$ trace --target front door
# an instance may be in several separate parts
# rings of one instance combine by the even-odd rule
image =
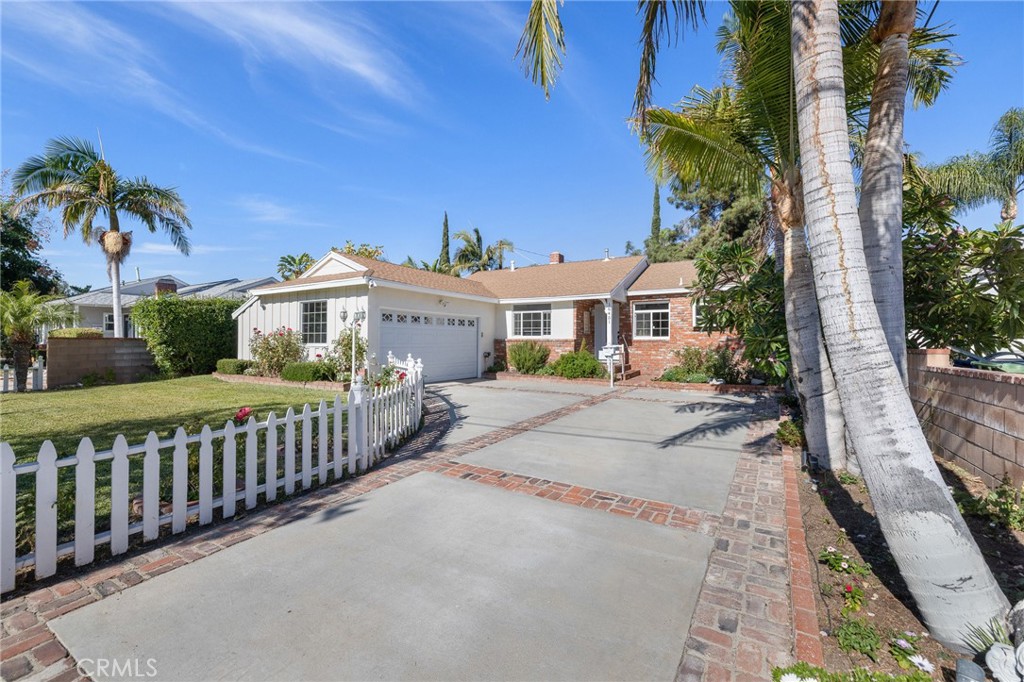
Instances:
[[[618,333],[618,323],[619,303],[613,303],[612,322],[612,336],[610,340],[608,337],[608,321],[603,302],[593,308],[594,334],[594,354],[597,355],[597,351],[608,345],[617,343]]]

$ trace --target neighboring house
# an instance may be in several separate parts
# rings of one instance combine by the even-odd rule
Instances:
[[[160,293],[175,293],[184,298],[195,297],[236,299],[240,301],[248,297],[250,290],[276,282],[276,278],[269,277],[240,280],[236,278],[191,285],[171,275],[124,282],[121,287],[121,301],[126,337],[135,337],[135,330],[131,322],[131,309],[139,300]],[[112,296],[112,288],[108,286],[54,302],[71,305],[77,316],[76,326],[102,329],[106,337],[112,337],[114,332],[114,322]],[[45,343],[48,330],[43,328],[40,341]]]
[[[726,339],[723,334],[710,335],[694,330],[698,310],[694,309],[689,286],[695,278],[694,266],[688,261],[650,265],[643,256],[566,263],[562,254],[552,252],[549,264],[476,273],[464,279],[331,251],[297,279],[255,288],[252,297],[234,313],[239,325],[238,358],[250,359],[249,344],[254,329],[265,333],[284,326],[300,332],[310,358],[327,351],[343,330],[340,314],[345,311],[349,327],[357,310],[367,314],[360,331],[367,343],[371,364],[380,363],[389,351],[400,358],[410,354],[423,360],[429,381],[478,377],[494,360],[505,360],[508,344],[532,339],[552,349],[550,360],[584,345],[592,353],[608,344],[626,344],[628,365],[654,376],[675,363],[671,350],[693,345],[712,346]]]

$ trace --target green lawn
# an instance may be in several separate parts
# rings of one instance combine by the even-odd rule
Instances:
[[[81,438],[89,436],[97,450],[109,449],[118,433],[124,433],[130,444],[141,443],[152,429],[163,439],[182,424],[192,434],[205,422],[218,429],[243,406],[255,409],[257,419],[264,419],[272,409],[281,417],[290,405],[298,410],[307,402],[315,407],[322,398],[332,403],[335,393],[310,389],[223,382],[207,375],[134,384],[16,394],[11,393],[0,396],[0,439],[11,444],[19,461],[34,460],[43,440],[52,440],[60,457],[74,454]]]

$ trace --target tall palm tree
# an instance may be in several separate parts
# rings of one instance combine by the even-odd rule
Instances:
[[[976,208],[990,201],[1001,202],[1001,220],[1015,222],[1018,213],[1016,196],[1024,190],[1024,108],[1012,108],[1001,116],[992,131],[989,150],[985,153],[975,153],[955,158],[930,170],[931,183],[938,190],[950,196],[963,208]]]
[[[847,121],[838,0],[795,0],[792,12],[792,44],[807,229],[819,309],[849,432],[860,457],[860,463],[884,536],[930,632],[944,645],[963,651],[963,636],[969,626],[985,627],[993,618],[1003,617],[1009,607],[940,475],[890,351],[874,303],[858,215]]]
[[[57,327],[75,323],[75,314],[69,305],[53,303],[61,296],[40,294],[34,290],[29,280],[22,280],[15,283],[10,291],[0,291],[0,328],[10,344],[14,358],[16,391],[21,392],[26,389],[27,373],[30,362],[30,353],[36,339],[37,330],[44,326]]]
[[[284,280],[292,280],[297,278],[316,263],[309,253],[304,252],[298,255],[284,255],[278,260],[277,271]]]
[[[191,227],[186,206],[175,189],[156,186],[143,177],[130,179],[120,176],[106,160],[88,141],[67,137],[61,137],[48,141],[43,155],[29,158],[16,169],[12,178],[13,190],[21,197],[15,207],[16,212],[30,206],[43,206],[49,209],[61,209],[61,220],[65,237],[77,230],[86,244],[99,243],[106,259],[112,286],[114,336],[121,339],[124,335],[120,289],[120,266],[130,253],[132,242],[132,231],[121,231],[120,216],[129,216],[139,221],[153,234],[160,228],[169,236],[173,245],[184,255],[190,254],[190,245],[186,232]],[[106,216],[108,224],[105,228],[93,225],[97,215]]]

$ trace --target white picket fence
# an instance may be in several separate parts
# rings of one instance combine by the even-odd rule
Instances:
[[[38,356],[35,365],[29,365],[27,381],[28,385],[27,387],[34,391],[39,391],[43,390],[44,368],[42,357]],[[0,393],[14,392],[16,390],[15,379],[15,372],[13,368],[6,364],[2,368],[2,381],[0,381]]]
[[[60,458],[50,440],[43,443],[35,461],[18,464],[10,443],[0,443],[0,593],[14,589],[17,570],[33,567],[37,579],[55,575],[58,559],[72,554],[77,567],[93,562],[96,547],[108,543],[112,556],[127,552],[131,536],[141,533],[143,541],[155,540],[166,525],[174,535],[183,532],[189,524],[209,525],[218,507],[224,520],[233,517],[239,504],[251,510],[262,496],[264,502],[327,482],[332,472],[334,479],[366,471],[382,459],[388,451],[419,428],[423,412],[423,367],[420,361],[395,359],[389,355],[389,361],[405,378],[389,387],[366,386],[358,376],[344,403],[338,394],[330,407],[324,400],[315,409],[307,403],[298,415],[290,407],[282,419],[271,413],[260,423],[251,417],[242,427],[228,421],[219,431],[204,425],[199,434],[188,434],[180,426],[172,439],[162,440],[152,431],[142,444],[129,445],[124,435],[117,435],[111,450],[96,452],[90,438],[82,438],[75,455]],[[34,477],[34,548],[34,552],[17,556],[17,532],[18,482],[24,477]],[[74,466],[74,538],[58,544],[58,470]],[[110,529],[96,533],[97,463],[112,461],[109,487]],[[198,443],[198,500],[188,500],[188,445]],[[160,500],[161,459],[170,457],[172,499]],[[214,490],[214,444],[221,441],[223,487]],[[131,472],[141,466],[141,505],[129,498]],[[260,438],[264,440],[263,483],[260,483]],[[141,506],[141,517],[132,521],[132,507]],[[243,457],[244,476],[237,474],[239,457]],[[235,441],[243,435],[244,447],[238,448]],[[317,438],[314,453],[314,420]]]

